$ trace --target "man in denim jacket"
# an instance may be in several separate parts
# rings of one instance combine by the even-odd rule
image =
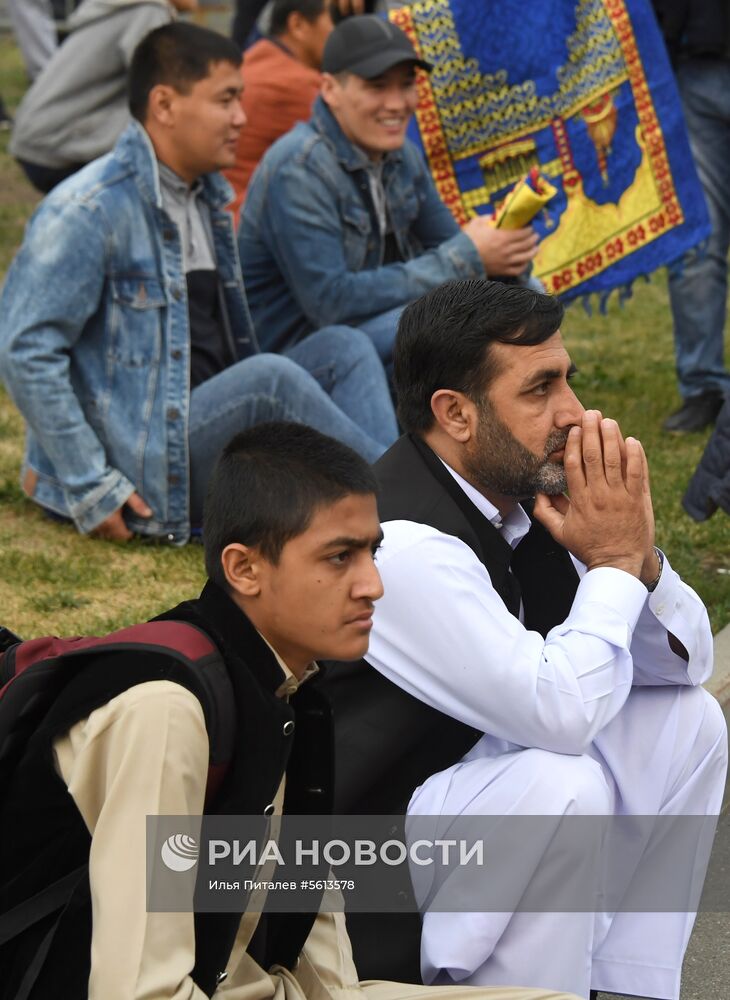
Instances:
[[[154,30],[137,48],[130,72],[130,106],[134,119],[112,151],[64,183],[44,201],[29,225],[24,244],[10,269],[0,305],[0,371],[28,426],[22,487],[47,510],[73,520],[79,530],[122,541],[136,532],[183,544],[200,518],[206,483],[217,454],[234,433],[265,419],[292,419],[331,433],[373,461],[395,437],[396,427],[384,373],[369,339],[358,331],[340,328],[320,331],[292,360],[259,353],[243,290],[230,215],[223,210],[232,192],[215,170],[233,162],[238,134],[245,121],[240,105],[240,56],[233,42],[195,25],[177,23]]]
[[[475,217],[461,230],[438,195],[423,158],[404,134],[417,103],[415,67],[429,70],[400,28],[373,15],[345,19],[330,36],[324,49],[322,90],[309,123],[300,124],[268,150],[250,184],[239,233],[239,247],[252,316],[266,349],[286,351],[324,323],[349,323],[370,334],[383,361],[389,363],[398,315],[407,303],[449,279],[521,274],[536,252],[537,238],[530,228],[511,231],[493,229],[483,217]]]

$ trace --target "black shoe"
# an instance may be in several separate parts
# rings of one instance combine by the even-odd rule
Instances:
[[[681,407],[667,418],[662,426],[664,431],[671,432],[697,432],[714,423],[724,401],[724,395],[717,390],[708,390],[700,394],[686,398]]]

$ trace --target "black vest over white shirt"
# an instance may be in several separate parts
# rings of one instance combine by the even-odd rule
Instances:
[[[365,660],[357,664],[344,664],[328,674],[325,685],[334,707],[336,759],[334,812],[357,814],[403,814],[412,793],[427,777],[456,763],[482,734],[419,700],[376,671]],[[381,522],[405,520],[428,525],[443,533],[460,539],[487,569],[493,585],[509,612],[516,616],[521,612],[525,626],[544,635],[567,618],[580,580],[569,555],[536,521],[514,551],[488,519],[475,507],[436,455],[422,441],[406,436],[401,437],[375,465],[379,486],[378,506]],[[359,973],[364,978],[390,978],[418,981],[418,921],[391,917],[393,934],[384,934],[367,915],[348,915],[348,925]],[[390,956],[383,943],[390,938],[397,943]]]
[[[455,763],[480,735],[403,691],[364,661],[356,665],[344,665],[329,673],[325,685],[335,705],[336,776],[334,812],[354,813],[402,813],[415,787],[431,774]],[[407,520],[425,524],[463,541],[486,568],[495,589],[512,615],[519,615],[521,591],[524,625],[544,635],[568,616],[579,580],[570,556],[536,521],[514,551],[493,525],[475,507],[434,453],[422,442],[403,435],[374,466],[379,482],[378,506],[381,521]],[[384,718],[391,721],[392,742],[373,745],[371,725],[382,734]],[[519,583],[518,591],[510,579],[511,572]]]

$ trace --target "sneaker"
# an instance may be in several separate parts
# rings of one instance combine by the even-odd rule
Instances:
[[[668,417],[662,425],[664,431],[677,433],[688,432],[697,432],[714,423],[725,399],[723,395],[719,390],[708,390],[700,394],[685,399],[682,406]]]

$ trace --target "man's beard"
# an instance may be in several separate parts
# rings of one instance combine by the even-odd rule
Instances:
[[[543,457],[536,456],[513,436],[509,429],[498,417],[488,402],[482,401],[478,404],[479,420],[473,448],[463,458],[463,464],[468,477],[474,484],[494,493],[518,499],[533,497],[539,492],[551,495],[560,494],[566,490],[567,484],[563,462],[547,461],[550,454],[563,448],[567,442],[568,430],[553,430],[546,440]]]

